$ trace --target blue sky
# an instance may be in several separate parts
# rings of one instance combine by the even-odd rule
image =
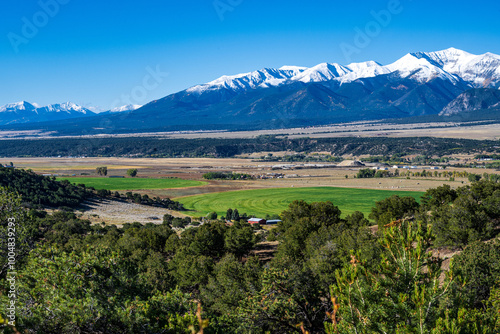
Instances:
[[[375,60],[383,64],[392,62],[409,52],[442,50],[452,46],[476,54],[491,52],[500,54],[500,2],[479,0],[473,2],[413,0],[304,1],[220,0],[185,0],[181,1],[159,0],[129,1],[63,0],[3,0],[0,9],[0,105],[23,100],[43,105],[68,101],[104,109],[129,103],[142,104],[197,84],[207,82],[225,74],[235,74],[267,67],[280,67],[284,65],[313,66],[322,62],[336,62],[346,64],[355,61]],[[368,35],[360,38],[360,32]]]

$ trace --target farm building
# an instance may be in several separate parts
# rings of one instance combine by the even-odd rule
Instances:
[[[108,178],[124,178],[124,176],[108,176]]]
[[[269,225],[274,225],[279,223],[280,222],[282,221],[280,220],[267,220],[266,224]]]
[[[266,220],[265,219],[257,218],[250,218],[248,221],[249,224],[259,224],[263,225],[266,224]]]

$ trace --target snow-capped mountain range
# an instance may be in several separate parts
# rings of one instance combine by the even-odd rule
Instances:
[[[71,118],[83,117],[96,115],[93,112],[74,103],[69,102],[58,104],[53,104],[46,106],[40,106],[37,104],[24,101],[8,104],[0,107],[0,124],[12,124],[47,121],[58,121]]]
[[[223,88],[238,91],[250,89],[274,87],[295,82],[311,83],[316,82],[335,81],[341,83],[348,83],[364,78],[370,78],[385,74],[396,73],[402,78],[410,78],[422,82],[426,82],[437,77],[454,82],[464,81],[469,84],[471,88],[500,88],[500,56],[490,53],[475,55],[454,48],[450,48],[442,51],[409,53],[392,64],[384,66],[374,61],[370,61],[358,63],[352,63],[346,66],[335,63],[322,63],[311,68],[294,66],[285,66],[278,69],[268,68],[252,72],[230,76],[223,76],[211,82],[189,88],[187,92],[196,93]]]
[[[68,102],[57,104],[53,104],[45,106],[41,106],[35,103],[30,103],[25,101],[21,101],[0,106],[0,125],[26,123],[38,122],[59,121],[68,119],[92,116],[96,116],[98,114],[90,110],[90,108],[86,108],[72,102]],[[121,107],[115,108],[104,113],[114,113],[125,112],[135,110],[141,107],[140,105],[126,105]]]
[[[440,51],[409,53],[391,64],[385,65],[372,61],[343,65],[336,63],[323,63],[312,67],[284,66],[277,69],[269,68],[236,75],[224,76],[210,82],[198,85],[151,102],[143,106],[126,106],[90,117],[81,117],[90,113],[80,114],[79,120],[65,120],[51,126],[55,132],[68,134],[85,128],[85,134],[93,131],[116,132],[139,132],[216,129],[221,130],[278,128],[326,124],[364,120],[374,120],[423,116],[450,117],[473,110],[475,117],[481,114],[482,106],[489,110],[488,117],[495,116],[496,108],[500,108],[496,101],[498,93],[478,91],[484,89],[497,91],[500,87],[500,56],[490,53],[476,55],[453,48]],[[24,110],[40,110],[37,106],[22,103],[18,107]],[[11,105],[0,108],[0,122],[3,109],[16,109]],[[21,122],[12,119],[10,123]]]

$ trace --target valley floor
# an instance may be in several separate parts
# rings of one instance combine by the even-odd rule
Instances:
[[[290,138],[299,138],[304,137],[319,138],[342,137],[428,137],[474,139],[479,140],[496,140],[500,138],[500,124],[490,124],[490,121],[478,121],[476,122],[444,122],[422,123],[399,124],[375,122],[357,122],[299,128],[292,128],[269,130],[241,131],[186,131],[139,133],[110,134],[82,136],[66,136],[57,138],[112,138],[135,137],[153,137],[175,139],[222,138],[220,139],[236,138],[240,139],[253,138],[263,135],[288,136]],[[41,130],[28,130],[26,131],[0,131],[0,139],[13,139],[54,138],[54,133]]]
[[[453,180],[447,177],[414,177],[368,178],[364,179],[354,178],[360,167],[338,167],[332,163],[323,163],[324,168],[314,168],[302,163],[294,163],[295,167],[280,169],[283,164],[276,162],[263,162],[240,158],[222,159],[196,158],[169,159],[121,158],[11,158],[8,162],[12,161],[16,167],[30,169],[40,174],[62,176],[95,177],[95,167],[108,166],[108,176],[125,176],[128,168],[138,168],[138,178],[155,178],[176,177],[181,179],[201,181],[204,173],[212,171],[228,171],[251,174],[262,179],[236,181],[228,180],[209,180],[205,185],[190,187],[167,189],[138,189],[120,190],[121,195],[130,190],[151,197],[172,198],[182,203],[184,197],[189,196],[240,190],[282,188],[325,187],[336,187],[398,191],[418,191],[423,192],[430,188],[434,188],[447,183],[454,189],[469,183],[466,177],[457,177]],[[83,218],[89,219],[94,223],[102,223],[121,224],[127,222],[161,222],[164,214],[167,213],[182,217],[185,213],[177,213],[164,209],[122,202],[104,201],[88,205],[83,212]],[[500,173],[494,170],[466,168],[455,168],[447,167],[446,172],[465,171],[478,174],[487,173]],[[473,157],[467,156],[456,156],[465,161]],[[2,159],[1,163],[8,163]]]

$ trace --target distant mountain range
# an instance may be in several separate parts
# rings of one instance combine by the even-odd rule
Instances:
[[[31,103],[24,101],[20,102],[8,104],[0,107],[0,125],[7,125],[28,123],[49,122],[59,121],[78,118],[96,116],[98,114],[88,109],[71,102],[68,102],[60,104],[53,104],[42,107],[35,103]],[[141,107],[140,105],[127,105],[99,113],[102,115],[135,110]]]
[[[32,104],[28,102],[24,101],[5,105],[0,107],[0,124],[12,124],[49,121],[58,121],[71,118],[76,118],[95,115],[92,111],[70,102],[59,104],[54,104],[42,107],[36,104]]]
[[[86,132],[128,132],[215,129],[261,129],[328,124],[361,120],[374,120],[434,115],[444,117],[483,109],[494,110],[499,107],[500,69],[500,56],[490,53],[475,55],[453,48],[441,51],[410,53],[393,63],[385,66],[373,61],[343,65],[335,63],[324,63],[310,68],[293,66],[285,66],[278,69],[269,68],[242,74],[222,77],[205,84],[198,85],[149,103],[137,109],[114,114],[110,112],[74,120],[61,121],[51,127],[47,124],[36,125],[62,133],[84,128]]]

